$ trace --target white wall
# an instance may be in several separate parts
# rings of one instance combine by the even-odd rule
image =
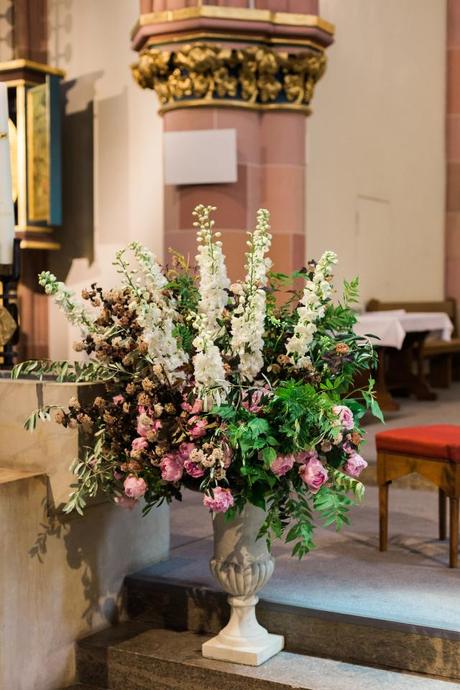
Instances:
[[[320,0],[320,15],[336,24],[336,43],[328,51],[328,70],[317,88],[308,125],[307,256],[318,257],[326,247],[338,251],[340,262],[338,277],[360,275],[362,303],[372,297],[387,299],[437,299],[443,296],[444,270],[444,181],[445,56],[446,0]]]
[[[135,239],[145,243],[161,257],[163,250],[163,195],[161,138],[162,124],[157,112],[157,99],[152,91],[144,91],[132,79],[130,65],[137,58],[130,48],[130,31],[137,18],[138,3],[133,0],[54,0],[49,7],[50,38],[49,43],[50,62],[66,71],[67,93],[66,117],[77,120],[62,155],[67,156],[67,190],[72,185],[74,195],[62,234],[64,251],[51,257],[51,269],[77,291],[95,279],[106,285],[114,282],[115,276],[111,263],[116,249]],[[69,169],[69,156],[73,156],[84,172],[85,167],[78,150],[80,138],[86,147],[88,132],[79,131],[78,114],[83,115],[91,102],[93,106],[93,157],[94,231],[87,213],[78,220],[78,187],[87,183],[86,174]],[[75,357],[71,348],[73,336],[63,318],[53,306],[51,313],[50,354],[52,358]],[[88,203],[83,194],[81,203]],[[64,260],[67,251],[69,261]]]

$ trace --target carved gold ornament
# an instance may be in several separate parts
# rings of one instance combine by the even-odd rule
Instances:
[[[16,322],[7,309],[2,305],[0,305],[0,347],[4,347],[10,340],[14,334],[17,328]]]
[[[151,47],[140,52],[139,60],[132,68],[134,77],[141,87],[155,90],[162,105],[162,112],[179,107],[199,105],[228,105],[261,108],[300,109],[308,113],[315,85],[325,71],[326,59],[324,53],[297,53],[279,52],[267,46],[253,46],[242,48],[226,48],[217,44],[193,43],[173,52],[164,51]]]

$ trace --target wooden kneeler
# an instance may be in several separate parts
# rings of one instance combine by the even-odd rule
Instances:
[[[380,551],[386,551],[388,547],[388,502],[389,486],[392,481],[412,473],[417,473],[435,484],[439,491],[439,540],[446,539],[447,526],[446,519],[446,499],[449,498],[449,540],[450,544],[449,559],[449,567],[456,568],[458,563],[459,498],[460,494],[460,426],[452,425],[434,425],[419,427],[409,427],[381,432],[376,435],[377,457],[377,474],[379,489],[379,517]]]

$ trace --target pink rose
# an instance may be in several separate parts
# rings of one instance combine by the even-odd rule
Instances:
[[[350,476],[355,477],[359,477],[360,473],[369,465],[362,456],[355,452],[353,452],[348,458],[343,468],[343,471]]]
[[[295,455],[295,460],[299,463],[304,464],[310,460],[315,459],[319,460],[319,458],[318,454],[316,450],[312,449],[313,450],[303,451]]]
[[[268,388],[261,388],[263,389],[258,389],[249,394],[245,393],[243,403],[242,401],[242,406],[246,409],[252,413],[257,414],[263,407],[262,403],[262,399],[266,396],[268,392]]]
[[[114,500],[116,504],[125,509],[131,510],[136,506],[138,502],[137,499],[126,497],[128,496],[122,496],[118,497],[114,497],[116,498]]]
[[[326,469],[318,459],[312,458],[305,464],[300,466],[299,473],[302,479],[308,486],[312,494],[315,494],[328,479],[328,474]]]
[[[356,452],[354,448],[349,441],[345,441],[342,446],[342,450],[347,454],[350,455]]]
[[[163,480],[173,482],[180,480],[183,474],[183,462],[178,455],[165,455],[162,460],[160,464],[161,471]]]
[[[128,498],[137,499],[141,498],[145,493],[147,489],[147,484],[143,478],[138,478],[133,475],[129,475],[124,482],[124,488],[125,494]]]
[[[113,403],[118,405],[124,403],[125,401],[125,399],[123,395],[119,394],[119,395],[113,397],[112,399]]]
[[[186,401],[181,404],[182,409],[194,415],[201,413],[203,409],[203,402],[201,399],[197,398],[192,405]]]
[[[333,407],[333,412],[338,416],[341,426],[346,429],[349,430],[353,429],[354,425],[354,420],[352,411],[348,407],[344,405],[337,405]]]
[[[205,494],[203,498],[203,505],[215,513],[225,512],[234,505],[234,499],[230,489],[216,487],[213,491],[213,496]]]
[[[148,447],[148,443],[146,439],[142,437],[137,437],[139,438],[135,438],[132,442],[132,450],[137,451],[141,451],[147,448]]]
[[[181,443],[178,450],[178,454],[183,462],[190,459],[189,458],[191,453],[196,447],[194,443],[190,442],[184,442],[182,443]]]
[[[188,432],[192,438],[200,438],[206,434],[207,422],[206,420],[195,416],[190,418],[189,423],[190,427]]]
[[[275,458],[270,467],[271,471],[277,476],[281,476],[285,475],[288,471],[292,469],[295,459],[294,455],[290,454],[291,455],[280,455]]]
[[[202,477],[205,473],[203,468],[199,464],[194,462],[190,460],[186,460],[184,463],[184,468],[187,474],[194,478],[198,478]]]

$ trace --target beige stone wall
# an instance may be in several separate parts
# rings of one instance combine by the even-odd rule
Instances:
[[[154,510],[144,519],[141,515],[141,506],[132,512],[122,510],[102,496],[88,507],[84,517],[63,515],[61,508],[73,479],[68,467],[78,453],[79,441],[76,432],[66,431],[53,422],[41,424],[35,433],[26,432],[22,427],[24,419],[37,406],[39,397],[46,404],[65,404],[73,394],[82,399],[88,387],[69,384],[40,384],[30,381],[8,381],[0,379],[0,688],[7,690],[54,690],[72,682],[74,674],[74,643],[76,639],[113,623],[123,614],[122,583],[127,574],[168,556],[169,544],[169,516],[167,507]]]
[[[320,0],[320,15],[336,24],[336,43],[328,50],[329,65],[325,76],[318,86],[308,127],[307,166],[307,251],[309,256],[317,256],[326,248],[336,249],[340,256],[339,276],[361,275],[363,302],[372,297],[384,299],[437,299],[443,296],[444,252],[444,206],[445,182],[444,157],[446,1],[438,0]]]
[[[116,249],[134,239],[144,242],[161,257],[163,250],[163,203],[161,118],[157,115],[155,98],[150,91],[143,91],[133,81],[129,66],[137,57],[130,49],[130,31],[138,16],[138,3],[133,0],[74,0],[70,2],[52,0],[49,4],[49,61],[66,71],[64,141],[64,226],[62,230],[63,250],[51,257],[51,270],[77,290],[95,279],[108,285],[116,279],[111,263]],[[50,357],[63,358],[71,355],[72,331],[54,308],[51,314],[50,341]]]

